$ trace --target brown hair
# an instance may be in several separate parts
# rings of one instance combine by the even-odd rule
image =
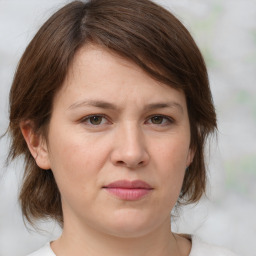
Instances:
[[[25,155],[25,173],[19,199],[20,199],[23,214],[31,223],[34,219],[50,217],[62,224],[63,219],[60,194],[51,170],[43,170],[38,167],[27,146],[19,126],[22,121],[29,120],[33,122],[34,132],[47,137],[47,126],[51,117],[54,96],[61,87],[66,76],[67,72],[77,50],[86,44],[91,43],[97,44],[114,52],[138,65],[153,78],[172,87],[183,91],[186,97],[191,129],[191,146],[195,151],[194,159],[185,175],[179,201],[190,203],[198,201],[204,192],[206,184],[206,172],[204,158],[204,147],[207,136],[216,129],[216,117],[209,85],[207,71],[201,54],[190,34],[177,18],[163,8],[148,0],[92,0],[87,2],[75,1],[66,5],[47,20],[34,37],[26,49],[21,59],[16,72],[10,93],[10,118],[9,131],[11,135],[12,141],[8,159],[13,159],[20,155]]]

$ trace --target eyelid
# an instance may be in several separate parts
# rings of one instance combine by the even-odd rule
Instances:
[[[101,117],[106,119],[108,121],[106,122],[112,123],[109,121],[109,117],[108,117],[104,114],[92,114],[85,116],[80,119],[79,122],[84,123],[86,123],[86,121],[87,121],[92,117]],[[96,126],[94,127],[100,126],[105,124],[94,125],[89,123],[88,123],[87,124],[90,126]]]
[[[78,120],[82,123],[87,123],[87,125],[95,127],[104,125],[105,123],[97,125],[94,125],[86,122],[92,117],[101,117],[106,119],[108,123],[113,123],[110,120],[110,118],[104,114],[98,113],[100,114],[96,113],[98,114],[93,114],[87,115]],[[173,124],[175,122],[174,118],[171,117],[163,114],[153,114],[149,116],[148,116],[146,120],[146,124],[151,118],[156,117],[161,117],[165,119],[166,119],[169,124]],[[155,124],[151,123],[151,124],[161,126],[161,125],[164,126],[164,124]]]
[[[148,117],[146,122],[152,118],[155,117],[162,117],[166,119],[170,124],[174,123],[176,121],[171,117],[166,115],[160,114],[155,114],[151,115]],[[162,124],[157,124],[160,125],[164,125]],[[155,125],[157,125],[156,123]]]

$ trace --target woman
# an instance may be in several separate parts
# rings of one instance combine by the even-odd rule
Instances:
[[[32,223],[37,219],[50,217],[58,221],[64,230],[60,238],[46,245],[31,256],[73,255],[173,255],[177,256],[222,255],[234,255],[226,250],[206,245],[192,236],[179,235],[171,232],[170,221],[170,211],[181,204],[197,202],[205,191],[206,175],[204,160],[204,145],[208,136],[216,130],[216,117],[209,86],[207,72],[202,56],[191,36],[181,23],[170,13],[161,7],[147,0],[93,0],[85,3],[78,1],[68,4],[53,15],[41,28],[28,46],[19,64],[10,93],[10,122],[9,129],[12,139],[10,159],[24,154],[26,165],[25,174],[20,195],[22,211],[27,220]]]

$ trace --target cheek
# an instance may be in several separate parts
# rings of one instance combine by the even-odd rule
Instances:
[[[59,130],[58,129],[58,133],[53,130],[51,134],[50,154],[50,158],[51,168],[54,174],[57,183],[59,187],[60,191],[65,191],[72,187],[72,191],[69,193],[78,193],[78,189],[83,194],[90,186],[94,186],[96,181],[97,173],[101,170],[107,156],[107,145],[105,147],[92,137],[85,136],[70,132],[66,133]]]
[[[168,203],[170,202],[175,203],[179,195],[182,185],[184,177],[189,149],[189,140],[185,139],[174,139],[170,138],[165,140],[159,145],[155,148],[154,155],[156,156],[155,161],[155,165],[156,163],[155,169],[159,171],[157,175],[160,180],[160,183],[162,187],[161,190],[162,195]]]
[[[181,170],[185,170],[188,157],[190,151],[189,150],[189,139],[183,137],[179,138],[179,137],[174,135],[173,137],[166,138],[162,140],[162,142],[157,144],[157,147],[154,148],[154,152],[152,152],[152,155],[156,155],[158,160],[156,161],[163,166],[159,169],[162,170],[166,170],[167,167],[169,170],[178,174]]]

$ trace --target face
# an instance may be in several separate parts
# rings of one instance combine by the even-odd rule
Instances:
[[[154,80],[134,64],[101,48],[91,45],[81,49],[76,56],[62,88],[55,97],[52,115],[49,126],[48,140],[45,157],[38,158],[37,162],[39,166],[51,168],[53,172],[61,194],[64,214],[64,227],[70,223],[74,225],[86,226],[101,232],[124,237],[142,235],[157,229],[169,223],[170,212],[177,200],[182,184],[186,167],[190,164],[193,154],[190,149],[190,128],[185,97],[183,93]]]

